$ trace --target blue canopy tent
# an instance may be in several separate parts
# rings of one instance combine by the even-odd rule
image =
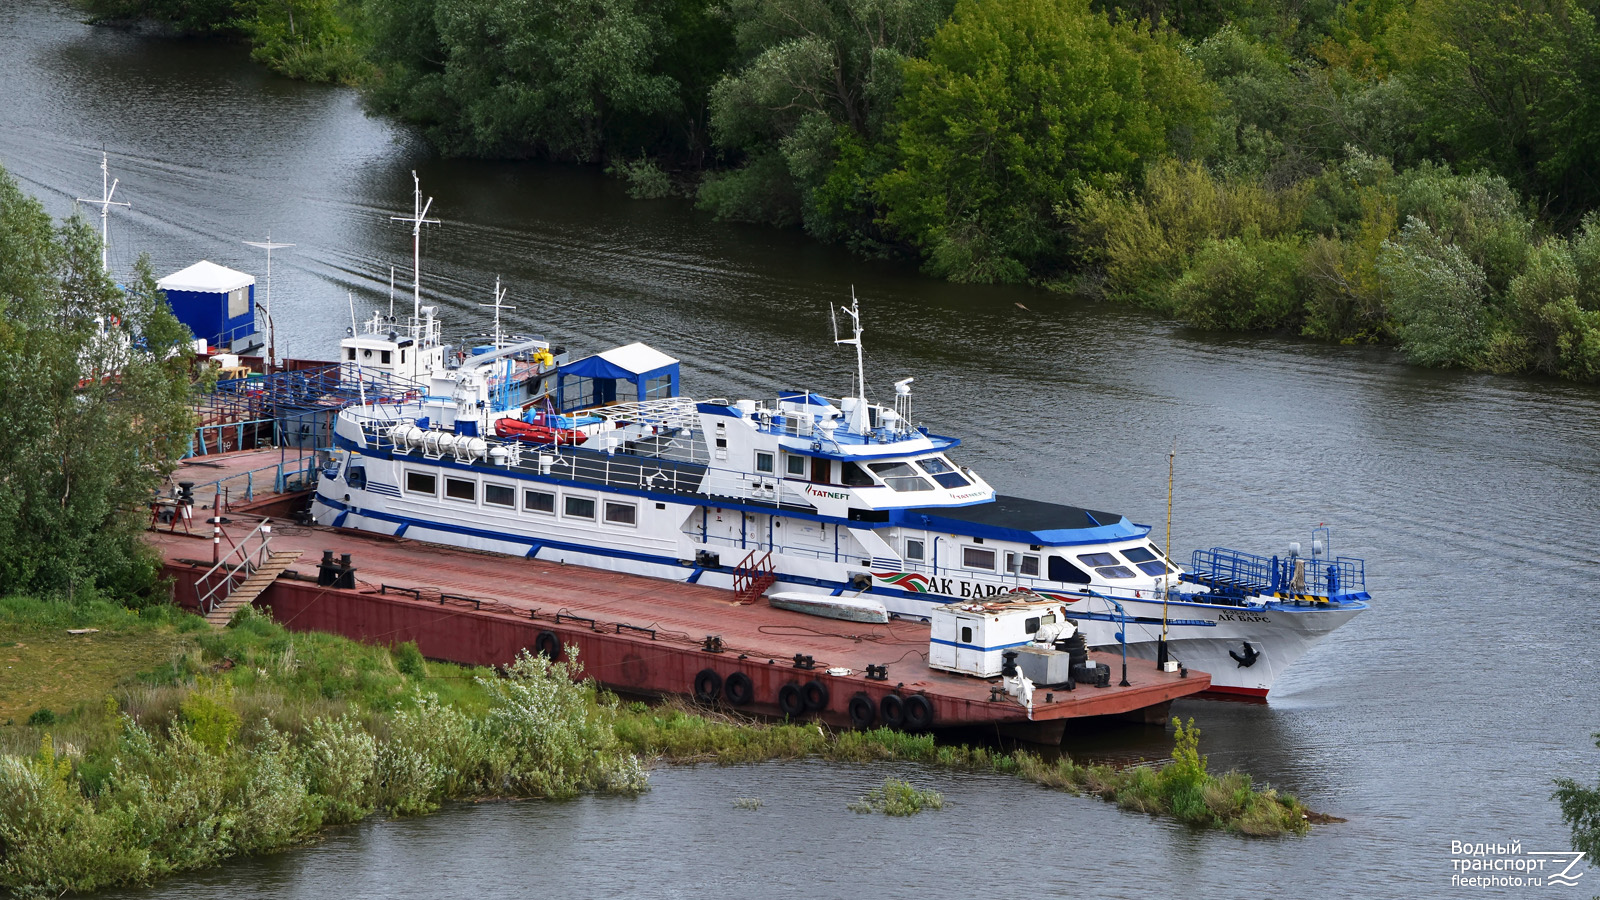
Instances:
[[[677,396],[679,391],[679,361],[641,343],[633,343],[574,361],[559,368],[557,380],[557,407],[562,412],[622,402],[636,402]]]

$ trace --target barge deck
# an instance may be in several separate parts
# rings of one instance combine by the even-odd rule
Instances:
[[[813,703],[805,715],[836,726],[879,726],[886,695],[925,698],[933,729],[983,727],[1041,743],[1058,743],[1069,722],[1098,717],[1124,717],[1161,722],[1172,700],[1207,690],[1211,678],[1201,672],[1165,673],[1146,660],[1128,659],[1128,686],[1119,686],[1120,655],[1090,653],[1113,672],[1109,687],[1038,688],[1028,709],[1003,690],[999,681],[937,671],[927,667],[930,625],[906,619],[875,625],[827,619],[769,607],[764,601],[744,606],[730,590],[315,526],[299,526],[277,518],[271,538],[271,550],[304,553],[254,601],[290,629],[328,631],[365,642],[392,645],[414,640],[425,657],[470,665],[506,665],[523,649],[576,646],[585,673],[615,691],[648,695],[686,695],[730,706],[736,698],[721,690],[732,679],[750,688],[738,711],[781,716],[780,693],[793,684]],[[209,503],[200,503],[200,485],[219,474],[258,471],[276,463],[278,451],[257,451],[209,458],[210,467],[182,466],[172,480],[197,483],[189,533],[163,524],[149,531],[149,540],[161,551],[179,603],[194,608],[199,604],[196,585],[213,560]],[[254,515],[235,503],[220,552],[253,530],[263,509],[286,510],[288,500],[267,485],[248,501]],[[327,551],[352,557],[354,587],[319,586],[320,562]]]

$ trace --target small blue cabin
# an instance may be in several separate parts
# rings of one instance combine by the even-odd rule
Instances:
[[[204,339],[209,347],[236,352],[247,350],[256,332],[254,290],[256,277],[206,261],[202,261],[158,280],[157,285],[164,293],[176,317],[192,331],[195,337]]]
[[[559,367],[557,383],[557,407],[563,412],[621,402],[639,402],[678,396],[679,387],[679,365],[677,360],[641,343],[634,343],[575,361]]]

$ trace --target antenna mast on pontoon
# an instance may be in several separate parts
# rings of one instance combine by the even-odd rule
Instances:
[[[414,301],[413,326],[417,325],[420,321],[420,235],[422,224],[439,224],[439,220],[425,218],[433,200],[430,196],[424,204],[418,174],[413,169],[414,189],[414,215],[410,217],[393,216],[390,220],[412,224],[413,228],[414,254],[414,274],[413,297]]]
[[[76,197],[76,202],[100,206],[102,223],[102,270],[109,274],[109,245],[108,214],[110,206],[118,206],[131,208],[131,204],[124,202],[116,202],[111,199],[120,180],[109,178],[107,153],[103,149],[101,167],[103,179],[103,190],[102,197],[99,201]]]
[[[269,373],[276,362],[275,337],[275,326],[271,313],[272,270],[271,266],[272,250],[296,246],[291,243],[276,243],[271,241],[269,228],[266,242],[245,241],[241,243],[266,251],[267,260],[265,301],[263,307],[268,327],[268,337],[267,366]]]

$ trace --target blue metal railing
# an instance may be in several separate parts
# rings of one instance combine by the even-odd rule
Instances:
[[[1294,596],[1341,597],[1365,592],[1364,560],[1346,557],[1267,557],[1224,548],[1193,551],[1190,572],[1180,576],[1181,580],[1207,585],[1217,589],[1267,595],[1281,594]]]
[[[276,493],[287,493],[291,487],[304,488],[310,484],[316,468],[316,454],[306,454],[298,457],[286,459],[276,464],[232,475],[209,482],[198,483],[194,489],[197,498],[204,498],[208,489],[212,499],[211,508],[219,508],[216,500],[226,492],[230,502],[237,502],[241,499],[234,491],[242,491],[242,502],[253,502],[258,484],[265,488],[270,472],[272,491]],[[205,505],[202,500],[197,500],[197,505]]]
[[[246,419],[280,418],[312,410],[338,410],[365,399],[369,402],[421,394],[424,386],[409,379],[373,370],[330,364],[315,368],[278,372],[267,375],[253,375],[249,378],[220,380],[212,393],[197,400],[196,405],[205,413],[219,418]]]

